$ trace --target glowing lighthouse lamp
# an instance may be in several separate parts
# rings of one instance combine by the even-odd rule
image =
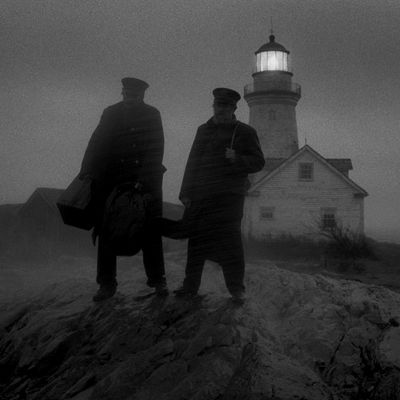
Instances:
[[[256,73],[260,72],[271,71],[278,71],[289,72],[288,65],[288,57],[289,51],[286,50],[285,47],[276,42],[275,41],[275,36],[272,34],[269,36],[270,42],[263,45],[260,49],[256,51]]]

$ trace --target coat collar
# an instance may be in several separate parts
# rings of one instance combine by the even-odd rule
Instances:
[[[212,128],[219,127],[231,127],[235,125],[238,122],[235,115],[234,114],[232,121],[231,121],[228,123],[223,123],[225,124],[219,123],[217,123],[214,118],[215,117],[211,117],[206,123],[207,126]]]

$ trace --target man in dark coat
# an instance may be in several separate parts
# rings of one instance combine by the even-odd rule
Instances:
[[[236,120],[234,113],[240,94],[230,89],[218,88],[213,91],[214,99],[213,107],[214,115],[209,121],[199,127],[188,158],[179,198],[185,206],[187,211],[196,222],[192,226],[192,231],[189,238],[186,270],[183,286],[174,292],[177,296],[195,295],[199,289],[203,267],[206,259],[218,262],[222,267],[226,285],[234,300],[239,302],[243,301],[245,288],[243,283],[245,266],[241,236],[241,221],[243,214],[244,198],[249,186],[248,174],[260,171],[263,167],[265,162],[256,131],[251,127]]]
[[[122,83],[122,91],[123,101],[106,108],[103,113],[101,119],[90,140],[82,162],[80,176],[90,176],[93,180],[93,189],[96,206],[96,222],[94,230],[94,241],[98,235],[97,283],[101,286],[92,300],[97,301],[104,300],[114,295],[117,286],[116,273],[116,256],[102,237],[101,227],[106,199],[116,185],[126,182],[138,182],[150,199],[149,210],[151,218],[161,216],[162,212],[162,181],[165,170],[162,164],[164,148],[164,137],[160,113],[157,109],[143,102],[145,90],[149,87],[147,83],[141,80],[133,78],[123,78]],[[147,277],[147,285],[155,288],[158,294],[168,294],[165,277],[163,253],[161,236],[156,231],[146,230],[142,248],[144,266]]]

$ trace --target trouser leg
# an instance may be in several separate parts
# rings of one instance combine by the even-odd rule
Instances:
[[[235,196],[225,197],[220,199],[220,204],[218,204],[219,213],[215,217],[215,221],[220,215],[220,226],[217,232],[219,238],[218,242],[219,252],[219,262],[222,267],[227,288],[231,294],[243,293],[245,289],[244,282],[244,278],[245,264],[243,247],[241,235],[241,221],[243,213],[244,197],[240,195],[233,195]]]
[[[189,290],[187,291],[197,292],[200,286],[201,282],[201,278],[204,266],[205,260],[202,249],[201,243],[201,239],[197,238],[190,238],[188,242],[187,258],[187,262],[185,272],[185,277],[183,285],[184,289]]]
[[[116,257],[107,244],[105,240],[103,240],[101,234],[98,239],[98,245],[97,268],[97,283],[102,286],[117,286],[116,273]]]
[[[159,189],[150,193],[152,194],[153,200],[148,206],[148,211],[150,220],[143,233],[144,236],[143,241],[142,250],[144,267],[147,278],[147,285],[153,287],[166,282],[162,237],[158,228],[154,223],[154,218],[162,216],[162,198],[161,185]]]
[[[142,248],[143,258],[143,262],[147,279],[147,286],[153,287],[158,284],[166,282],[165,275],[165,271],[163,251],[162,239],[160,234],[156,232],[151,232],[147,231],[145,234],[144,240]]]
[[[220,264],[222,267],[225,281],[228,291],[232,294],[236,294],[241,293],[245,291],[244,281],[245,265],[242,241],[239,231],[233,234],[230,242],[231,246],[227,248],[224,257],[220,260]]]

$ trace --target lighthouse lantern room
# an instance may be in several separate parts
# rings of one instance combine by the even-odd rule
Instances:
[[[289,51],[286,50],[285,47],[276,42],[275,41],[275,36],[271,34],[269,38],[270,42],[265,44],[256,51],[256,72],[273,71],[278,71],[289,72],[288,61],[288,57]]]

